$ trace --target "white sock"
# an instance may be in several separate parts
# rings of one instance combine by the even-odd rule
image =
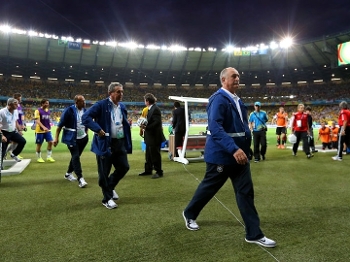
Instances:
[[[52,150],[47,150],[47,158],[50,158],[52,155]]]
[[[38,159],[41,158],[41,152],[36,152],[37,157]]]

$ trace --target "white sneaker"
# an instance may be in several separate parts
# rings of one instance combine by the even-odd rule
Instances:
[[[82,176],[79,180],[79,187],[82,188],[84,188],[87,184],[88,186],[88,184]]]
[[[342,161],[342,157],[341,159],[339,156],[336,156],[332,157],[333,160],[338,161]]]
[[[199,230],[199,227],[197,223],[196,224],[196,220],[194,220],[186,218],[185,213],[184,215],[184,211],[183,210],[182,214],[185,221],[186,228],[193,231]]]
[[[114,199],[110,199],[109,201],[104,203],[102,202],[103,205],[108,209],[113,209],[118,207],[118,205],[112,200]]]
[[[120,199],[119,198],[119,195],[117,194],[115,190],[113,190],[113,198],[111,199],[116,200]]]
[[[254,243],[260,245],[264,247],[272,248],[276,246],[276,242],[273,240],[266,237],[263,237],[263,238],[256,240],[249,240],[245,239],[246,242],[250,243]]]
[[[16,162],[20,162],[23,161],[19,158],[17,157],[19,156],[16,156],[11,153],[11,158],[15,160]]]
[[[67,174],[63,177],[66,179],[72,182],[76,181],[77,180],[73,175],[72,173],[65,173]]]

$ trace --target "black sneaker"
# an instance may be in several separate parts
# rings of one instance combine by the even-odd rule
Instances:
[[[317,150],[313,150],[312,153],[317,153],[319,151]]]
[[[262,155],[262,160],[265,160],[265,155]]]
[[[254,162],[257,163],[261,160],[259,159],[255,159]]]
[[[184,212],[183,210],[182,214],[185,221],[186,228],[192,231],[200,230],[199,229],[199,227],[197,223],[196,224],[196,220],[188,219],[186,217],[184,213]]]
[[[307,157],[309,159],[313,157],[315,155],[311,154],[308,154]]]

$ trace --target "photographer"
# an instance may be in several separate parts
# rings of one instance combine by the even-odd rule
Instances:
[[[264,159],[265,161],[265,156],[267,149],[267,145],[266,136],[267,128],[266,124],[268,120],[268,119],[267,115],[265,111],[261,110],[261,103],[259,102],[255,102],[254,105],[255,110],[250,114],[249,119],[249,127],[252,132],[253,132],[254,154],[254,162],[256,163],[260,161],[260,155],[263,161]]]

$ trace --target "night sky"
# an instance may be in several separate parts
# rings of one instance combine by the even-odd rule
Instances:
[[[229,43],[241,46],[256,44],[263,42],[267,44],[272,40],[278,40],[282,37],[288,35],[294,36],[296,41],[304,41],[322,38],[325,35],[330,35],[350,31],[350,0],[264,0],[245,0],[240,1],[206,0],[199,1],[193,0],[79,0],[2,0],[0,11],[0,24],[7,23],[11,26],[26,30],[32,29],[44,33],[69,36],[76,38],[105,41],[115,40],[124,42],[132,40],[144,44],[169,45],[175,43],[184,45],[188,47],[222,47]]]

